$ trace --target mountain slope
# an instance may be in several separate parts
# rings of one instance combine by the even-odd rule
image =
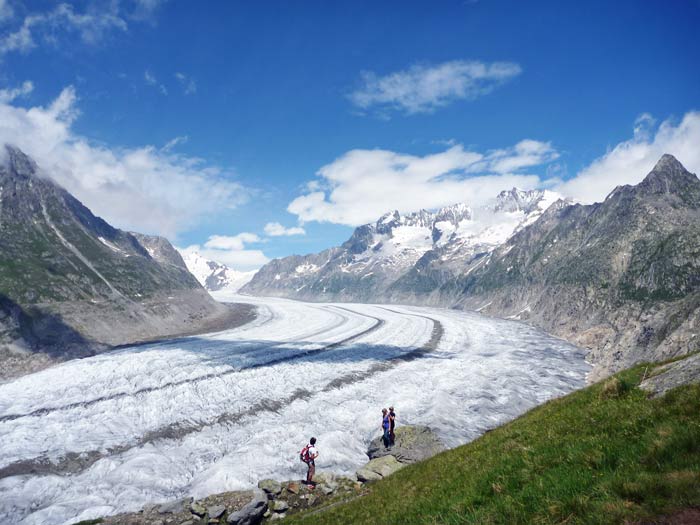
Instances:
[[[503,246],[495,250],[483,266],[444,285],[438,293],[441,301],[501,316],[511,316],[531,322],[553,333],[592,349],[591,359],[598,364],[594,377],[645,360],[657,360],[698,350],[700,345],[697,335],[700,316],[700,181],[670,155],[664,155],[640,185],[617,187],[603,202],[587,206],[558,204],[550,208],[537,222],[517,233]]]
[[[212,300],[188,271],[179,255],[165,239],[128,233],[114,228],[92,213],[75,198],[51,180],[42,177],[35,163],[16,148],[7,146],[5,165],[0,165],[0,296],[3,305],[0,317],[0,343],[9,348],[43,350],[54,356],[65,357],[85,355],[103,347],[190,331],[214,319],[228,315],[227,309]]]

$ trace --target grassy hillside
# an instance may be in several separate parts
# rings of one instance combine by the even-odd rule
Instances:
[[[510,524],[519,523],[563,523],[572,524],[635,523],[700,504],[700,385],[682,386],[657,399],[651,399],[637,387],[647,367],[640,366],[621,373],[607,381],[545,404],[467,445],[443,453],[428,461],[405,468],[392,476],[371,486],[370,494],[340,506],[312,514],[300,514],[284,522],[297,524],[384,523]]]

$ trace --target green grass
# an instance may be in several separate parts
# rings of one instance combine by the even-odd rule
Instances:
[[[681,387],[658,399],[650,399],[637,386],[646,367],[642,365],[621,373],[609,380],[545,404],[467,445],[445,452],[427,461],[406,468],[386,479],[371,485],[370,494],[349,503],[311,515],[299,514],[284,522],[297,524],[383,523],[510,524],[599,524],[632,522],[691,506],[700,506],[700,384]]]

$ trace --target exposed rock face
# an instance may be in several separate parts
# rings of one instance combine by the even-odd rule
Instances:
[[[163,238],[131,234],[114,228],[91,212],[64,189],[42,175],[34,162],[17,149],[7,146],[7,163],[0,167],[0,347],[23,345],[30,350],[40,350],[61,358],[88,355],[106,347],[196,330],[208,321],[228,315],[228,309],[212,300],[188,271],[176,250]]]
[[[395,429],[395,443],[392,447],[388,449],[384,447],[381,436],[376,438],[371,442],[367,453],[370,459],[373,459],[386,456],[392,456],[402,463],[412,463],[425,460],[447,449],[435,434],[429,427],[419,426],[400,426]]]
[[[660,360],[700,349],[698,334],[700,311],[700,181],[670,155],[664,155],[655,167],[639,185],[617,187],[603,202],[587,206],[556,203],[535,223],[517,233],[493,253],[482,267],[443,286],[438,293],[441,301],[497,315],[525,320],[592,350],[590,358],[597,365],[591,377],[595,379],[644,360]]]
[[[640,384],[640,388],[649,392],[654,396],[661,396],[672,389],[683,385],[696,383],[700,383],[700,354],[695,354],[684,359],[663,366],[655,370],[653,375]]]
[[[441,210],[437,213],[422,212],[403,217],[396,212],[383,216],[376,224],[359,227],[345,244],[314,255],[289,257],[273,261],[263,267],[243,291],[255,294],[315,300],[393,302],[473,309],[492,315],[523,320],[591,350],[590,358],[596,365],[590,379],[597,379],[643,360],[661,360],[700,349],[700,181],[670,155],[664,155],[640,185],[617,187],[603,202],[587,206],[554,199],[551,193],[524,192],[515,189],[499,194],[491,215],[480,215],[464,206]]]

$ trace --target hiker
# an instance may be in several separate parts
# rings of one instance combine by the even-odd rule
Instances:
[[[395,425],[396,415],[393,406],[390,406],[389,409],[390,432],[389,441],[392,447],[395,443]]]
[[[304,447],[300,453],[300,459],[307,464],[308,469],[307,471],[306,484],[308,488],[313,489],[315,486],[313,479],[315,472],[315,460],[318,456],[318,452],[315,446],[317,438],[313,437],[310,440],[308,445]]]
[[[385,448],[389,449],[390,443],[390,422],[388,412],[386,408],[382,408],[382,419],[383,441]]]

